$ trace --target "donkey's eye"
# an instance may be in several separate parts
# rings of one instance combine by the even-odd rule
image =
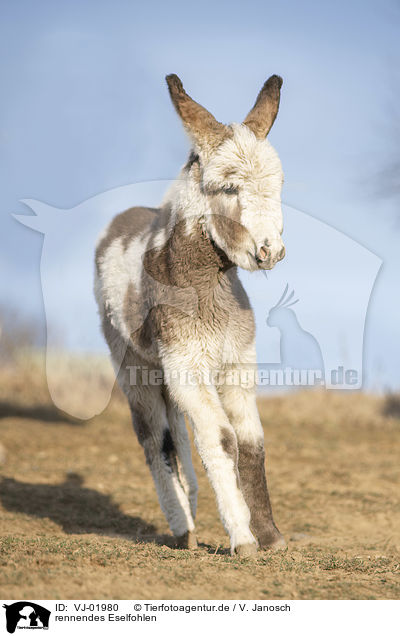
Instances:
[[[223,186],[222,191],[223,193],[229,195],[234,195],[238,194],[239,188],[232,185],[224,187]]]
[[[239,192],[239,188],[232,185],[225,185],[227,186],[208,187],[204,188],[204,191],[209,195],[213,196],[217,196],[221,194],[232,195],[237,195]]]

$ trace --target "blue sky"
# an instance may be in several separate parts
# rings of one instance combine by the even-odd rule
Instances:
[[[188,92],[223,122],[240,121],[250,108],[261,85],[270,74],[279,73],[284,79],[280,112],[270,136],[281,157],[285,173],[284,202],[331,225],[378,255],[383,261],[370,304],[365,337],[365,357],[369,387],[399,386],[399,311],[398,290],[399,254],[398,199],[376,197],[376,176],[383,169],[394,150],[393,137],[400,84],[397,70],[400,9],[395,2],[360,1],[346,2],[209,2],[195,3],[173,2],[30,2],[22,0],[17,3],[1,2],[0,43],[0,72],[3,97],[0,104],[0,171],[1,301],[45,322],[39,267],[42,237],[13,220],[11,213],[29,213],[20,199],[37,199],[59,208],[70,208],[106,190],[142,181],[173,178],[186,157],[188,144],[168,96],[163,76],[174,71],[181,77]]]

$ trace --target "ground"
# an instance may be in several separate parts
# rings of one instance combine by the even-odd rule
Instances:
[[[32,373],[30,383],[19,372],[0,371],[0,458],[2,477],[0,483],[0,597],[6,599],[131,599],[399,599],[400,579],[399,398],[351,393],[303,391],[258,400],[265,431],[268,475],[275,520],[288,542],[288,549],[276,553],[260,552],[256,560],[234,558],[229,555],[228,540],[219,520],[215,500],[196,452],[194,458],[200,488],[197,528],[199,548],[191,552],[174,548],[141,450],[132,432],[127,405],[116,391],[106,412],[85,423],[71,418],[54,408],[41,377]]]

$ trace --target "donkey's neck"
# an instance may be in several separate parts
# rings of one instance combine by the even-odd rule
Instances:
[[[199,166],[195,159],[191,156],[165,197],[162,205],[162,209],[167,227],[167,240],[163,247],[154,251],[152,259],[158,261],[158,267],[163,263],[163,270],[168,272],[169,284],[180,287],[194,287],[199,295],[199,299],[208,297],[213,294],[215,287],[221,283],[224,273],[235,267],[225,254],[214,242],[209,235],[205,227],[205,218],[210,212],[206,198],[201,190],[200,181]]]

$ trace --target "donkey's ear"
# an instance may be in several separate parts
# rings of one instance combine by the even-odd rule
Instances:
[[[264,139],[270,130],[274,122],[278,112],[280,99],[280,91],[283,81],[281,77],[273,74],[265,83],[260,91],[253,107],[247,116],[243,123],[253,132],[258,139]]]
[[[212,114],[199,104],[190,98],[185,91],[181,81],[177,75],[173,74],[166,76],[167,82],[171,99],[186,129],[196,144],[200,149],[205,147],[212,148],[217,146],[229,135],[228,128],[214,118]]]

